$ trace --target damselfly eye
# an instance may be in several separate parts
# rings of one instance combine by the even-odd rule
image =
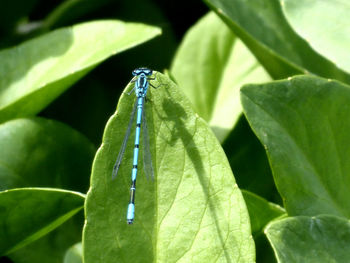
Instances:
[[[147,68],[138,68],[134,70],[132,74],[135,76],[142,74],[142,73],[148,76],[152,75],[152,73],[153,71]]]

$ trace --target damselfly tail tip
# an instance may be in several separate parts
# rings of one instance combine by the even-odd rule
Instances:
[[[127,223],[128,225],[132,225],[133,223],[133,219],[127,219]]]

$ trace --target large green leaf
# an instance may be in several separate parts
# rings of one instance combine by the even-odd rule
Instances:
[[[20,189],[16,189],[0,192],[0,255],[8,254],[33,241],[48,233],[71,217],[83,208],[84,196],[76,192],[72,192],[56,189],[34,188],[24,188]]]
[[[13,120],[0,125],[0,189],[3,190],[13,188],[34,186],[63,188],[82,192],[86,192],[88,188],[90,170],[95,148],[84,136],[67,126],[58,122],[35,117],[34,118]]]
[[[102,145],[97,154],[94,162],[91,185],[86,202],[86,223],[83,236],[84,263],[125,261],[136,262],[192,262],[254,262],[254,245],[251,237],[248,213],[241,193],[237,186],[225,156],[216,138],[204,121],[194,113],[187,99],[169,79],[158,72],[152,84],[160,87],[156,90],[150,90],[148,96],[147,114],[152,156],[156,176],[154,181],[147,181],[143,173],[142,161],[139,161],[139,174],[137,186],[135,221],[133,225],[126,225],[126,210],[129,197],[129,187],[132,164],[132,143],[128,144],[125,157],[116,180],[112,181],[111,175],[113,166],[120,148],[135,99],[134,95],[122,95],[115,115],[111,117],[106,127]],[[131,84],[126,89],[131,90]]]
[[[257,234],[262,231],[266,224],[267,224],[275,218],[285,214],[285,210],[281,207],[276,204],[269,202],[255,194],[245,190],[242,190],[243,196],[247,206],[250,218],[251,226],[253,234]]]
[[[270,74],[273,77],[277,79],[288,77],[300,73],[311,72],[318,75],[337,79],[345,82],[350,83],[350,76],[336,67],[336,65],[322,57],[311,48],[308,43],[296,34],[287,22],[281,10],[281,6],[279,0],[266,0],[256,1],[234,0],[204,0],[230,27],[237,36],[240,37]],[[323,23],[317,25],[321,28]]]
[[[222,142],[233,127],[241,114],[242,110],[239,98],[239,88],[246,83],[266,82],[270,78],[253,56],[242,43],[220,19],[211,11],[189,30],[178,50],[172,65],[171,72],[179,86],[191,101],[197,113],[208,122],[218,138]]]
[[[279,263],[304,262],[312,263],[327,262],[348,262],[350,257],[350,224],[349,220],[333,216],[325,215],[313,217],[302,216],[287,218],[273,222],[267,226],[265,232],[276,254]]]
[[[0,122],[18,117],[29,116],[38,113],[65,90],[98,64],[112,55],[125,50],[148,40],[160,34],[160,29],[142,24],[129,23],[113,20],[107,20],[80,24],[72,27],[60,29],[26,42],[16,47],[9,49],[0,52]]]
[[[282,8],[286,18],[296,32],[302,37],[318,52],[332,61],[339,67],[348,72],[350,72],[350,61],[349,57],[350,37],[350,20],[348,16],[350,12],[350,2],[340,0],[324,1],[310,0],[306,1],[300,0],[283,0]]]
[[[306,215],[329,214],[350,217],[350,205],[348,201],[350,197],[350,178],[349,174],[350,168],[350,116],[350,87],[335,81],[309,76],[298,76],[286,80],[260,85],[249,85],[241,88],[241,98],[246,116],[253,129],[263,144],[267,151],[273,173],[278,190],[285,201],[285,206],[289,215]]]

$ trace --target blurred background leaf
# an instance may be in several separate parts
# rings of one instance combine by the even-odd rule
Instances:
[[[81,241],[81,234],[83,226],[84,220],[84,216],[82,211],[76,215],[51,232],[47,235],[12,253],[7,256],[14,262],[19,263],[46,262],[44,263],[62,263],[64,259],[65,255],[70,247],[77,242]]]
[[[82,209],[84,204],[84,196],[76,192],[63,191],[59,189],[39,188],[21,188],[0,192],[0,251],[0,255],[9,254],[45,235],[63,223]]]
[[[265,71],[237,37],[231,31],[213,12],[210,12],[196,23],[187,33],[178,49],[171,68],[171,73],[177,83],[193,104],[196,111],[201,117],[207,121],[221,143],[231,131],[236,123],[242,112],[239,96],[239,89],[243,83],[253,83],[266,82],[270,79]]]
[[[80,242],[78,243],[77,243],[68,250],[67,251],[65,255],[63,263],[81,263],[83,262],[82,257],[82,243]]]
[[[0,176],[0,186],[2,190],[13,188],[33,186],[64,188],[85,193],[88,188],[92,161],[95,151],[95,147],[84,136],[65,125],[56,121],[36,117],[28,119],[18,119],[7,122],[0,125]],[[81,231],[83,224],[83,214],[79,213],[48,235],[24,247],[9,255],[10,258],[19,263],[37,262],[41,260],[48,263],[60,263],[67,248],[81,239]]]

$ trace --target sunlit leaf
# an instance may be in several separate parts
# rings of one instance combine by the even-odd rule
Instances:
[[[239,89],[243,84],[250,83],[264,82],[270,79],[267,74],[254,57],[244,45],[220,19],[212,12],[206,15],[189,30],[178,50],[172,65],[171,72],[179,86],[191,101],[194,106],[197,113],[208,122],[219,140],[222,142],[233,128],[242,112],[239,96]]]
[[[254,246],[251,235],[248,214],[242,195],[237,186],[225,156],[217,140],[205,122],[195,114],[188,101],[171,81],[161,74],[155,73],[157,80],[151,83],[159,89],[149,91],[146,113],[151,141],[151,150],[156,177],[154,182],[145,180],[141,160],[139,167],[139,175],[137,184],[135,221],[133,225],[126,225],[126,212],[129,196],[132,150],[132,143],[128,144],[125,157],[116,180],[112,181],[111,175],[114,163],[121,145],[134,102],[135,96],[124,93],[119,102],[116,114],[112,116],[106,127],[102,145],[97,154],[93,166],[92,180],[86,203],[86,222],[83,238],[84,259],[85,263],[101,261],[106,263],[118,260],[126,260],[134,262],[151,262],[155,260],[162,262],[212,262],[216,261],[247,262],[255,261]],[[133,87],[127,86],[128,91]]]
[[[349,73],[350,71],[349,46],[350,48],[350,20],[347,18],[350,11],[350,3],[347,1],[324,1],[310,0],[306,1],[298,0],[282,0],[282,8],[286,18],[296,32],[303,38],[318,52],[323,56],[329,59],[339,67]]]
[[[160,29],[142,24],[121,22],[116,20],[107,20],[84,23],[70,27],[57,30],[28,41],[16,47],[0,51],[0,123],[13,118],[33,115],[39,112],[58,96],[98,64],[109,57],[148,40],[160,34]]]
[[[306,73],[310,72],[324,77],[337,79],[350,84],[350,75],[336,67],[336,65],[326,59],[312,49],[307,42],[297,35],[293,29],[288,23],[281,9],[281,5],[279,0],[263,0],[257,1],[235,0],[204,0],[223,20],[232,30],[245,44],[257,58],[273,78],[279,79],[302,73]],[[318,24],[321,31],[322,25]],[[305,1],[306,4],[310,1]]]

